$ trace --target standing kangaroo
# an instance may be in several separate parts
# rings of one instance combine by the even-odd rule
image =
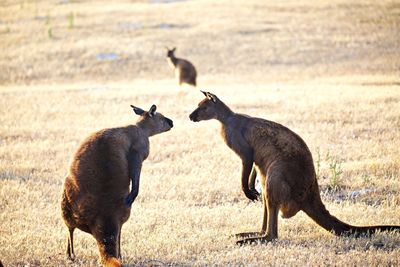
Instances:
[[[167,59],[170,65],[174,68],[175,72],[175,74],[177,77],[179,81],[179,85],[183,85],[181,84],[184,83],[191,85],[195,87],[196,85],[196,81],[197,73],[195,68],[193,64],[187,60],[185,59],[175,57],[174,53],[176,50],[176,48],[170,49],[167,48]]]
[[[203,92],[206,97],[190,115],[190,119],[195,122],[204,120],[217,119],[222,123],[222,135],[227,145],[241,158],[243,167],[242,174],[242,189],[247,197],[254,198],[248,182],[253,163],[257,166],[261,184],[264,214],[261,232],[240,233],[236,236],[243,238],[236,243],[241,244],[257,242],[267,242],[278,238],[278,212],[281,211],[283,218],[289,218],[295,215],[298,211],[302,210],[316,222],[325,229],[332,232],[336,235],[350,235],[371,234],[378,230],[383,231],[400,230],[400,226],[370,226],[360,227],[347,224],[332,216],[327,210],[321,200],[311,153],[303,140],[298,135],[282,125],[271,121],[235,113],[214,95],[208,92]]]
[[[69,236],[67,250],[67,254],[70,259],[74,259],[73,234],[75,227],[92,235],[97,241],[103,266],[120,266],[120,249],[121,227],[129,219],[131,206],[139,192],[139,182],[142,163],[149,155],[149,137],[170,130],[173,126],[173,121],[156,112],[156,108],[154,104],[147,113],[138,107],[131,106],[136,114],[140,116],[136,124],[123,127],[104,129],[94,133],[85,139],[80,145],[73,158],[69,173],[65,181],[61,205],[63,218],[69,230]],[[132,181],[131,190],[129,193],[130,181]]]

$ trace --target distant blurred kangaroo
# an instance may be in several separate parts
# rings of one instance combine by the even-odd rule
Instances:
[[[327,210],[321,200],[311,153],[302,138],[284,126],[274,122],[241,114],[235,113],[216,96],[208,92],[203,92],[206,97],[190,115],[190,119],[195,122],[204,120],[217,119],[222,123],[222,135],[226,143],[242,160],[243,167],[242,174],[242,187],[247,197],[252,198],[256,197],[248,187],[248,180],[253,163],[257,166],[261,184],[264,214],[261,232],[239,233],[237,237],[244,238],[236,243],[240,245],[247,243],[259,242],[264,243],[278,238],[278,212],[281,211],[283,218],[289,218],[295,215],[298,211],[302,210],[318,224],[327,230],[332,232],[336,235],[350,235],[371,234],[377,231],[385,231],[400,230],[400,226],[353,226],[343,222],[331,215]]]
[[[185,59],[175,57],[174,53],[176,50],[176,48],[171,49],[167,48],[167,59],[169,63],[174,69],[179,82],[179,85],[183,85],[181,84],[184,83],[191,85],[195,87],[196,85],[197,72],[193,64],[187,60]]]
[[[156,108],[154,104],[147,113],[138,107],[131,106],[136,114],[140,116],[136,124],[123,127],[104,129],[94,133],[85,139],[80,145],[72,160],[69,173],[65,181],[61,205],[63,218],[69,230],[69,236],[67,250],[67,254],[70,259],[74,259],[73,232],[77,228],[92,235],[97,241],[103,266],[121,266],[119,259],[121,254],[120,249],[121,227],[129,219],[131,206],[138,194],[140,175],[143,161],[149,156],[149,137],[170,130],[173,126],[173,121],[156,112]],[[132,184],[130,193],[129,190],[130,180]]]

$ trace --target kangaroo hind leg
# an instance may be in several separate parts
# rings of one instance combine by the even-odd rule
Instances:
[[[279,211],[278,207],[269,204],[268,209],[268,214],[267,231],[262,236],[246,238],[238,241],[235,244],[240,245],[258,243],[265,243],[269,242],[278,238],[278,211]]]
[[[265,182],[263,182],[262,194],[263,196],[263,203],[265,211],[265,214],[263,222],[263,235],[259,237],[246,238],[237,242],[240,245],[252,243],[265,243],[274,240],[278,238],[278,216],[279,210],[283,203],[287,203],[290,199],[290,189],[289,185],[285,181],[284,176],[279,167],[269,170]]]
[[[68,259],[73,260],[75,259],[74,249],[73,238],[73,233],[75,228],[69,228],[69,232],[67,248],[67,253]]]
[[[260,232],[247,232],[239,233],[235,235],[238,238],[242,238],[255,237],[265,235],[267,229],[268,213],[268,209],[267,207],[265,194],[263,192],[262,196],[263,202],[263,217],[262,228]]]
[[[271,205],[271,203],[270,202],[267,206],[268,212],[268,216],[266,228],[266,231],[262,236],[246,238],[238,241],[237,240],[236,244],[240,245],[256,243],[266,243],[278,238],[278,214],[279,208],[275,205]]]

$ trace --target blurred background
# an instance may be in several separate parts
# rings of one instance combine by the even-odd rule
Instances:
[[[381,1],[319,1],[315,0],[299,1],[224,1],[201,0],[99,1],[67,0],[42,1],[38,0],[16,1],[2,0],[0,4],[0,85],[19,84],[95,82],[128,82],[138,79],[158,80],[171,78],[171,71],[165,60],[165,46],[177,47],[176,55],[191,60],[198,69],[200,81],[210,79],[242,79],[249,82],[270,81],[282,81],[296,79],[313,79],[323,77],[359,75],[389,75],[398,76],[400,67],[400,2],[387,0]]]

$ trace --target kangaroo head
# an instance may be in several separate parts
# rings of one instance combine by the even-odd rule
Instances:
[[[169,49],[167,46],[166,50],[167,48],[167,57],[170,58],[174,58],[175,57],[174,53],[176,49],[176,47],[172,48],[174,49]]]
[[[217,118],[219,105],[221,103],[219,99],[215,95],[210,93],[211,92],[206,92],[200,91],[207,97],[198,104],[198,108],[193,111],[189,116],[190,120],[196,122],[204,120],[208,120]]]
[[[140,108],[139,108],[132,105],[131,106],[136,114],[140,116],[140,117],[137,124],[142,128],[149,133],[150,136],[164,132],[169,131],[173,126],[173,122],[170,118],[165,117],[160,113],[156,112],[157,107],[155,106],[157,105],[152,105],[150,109],[147,112]]]

